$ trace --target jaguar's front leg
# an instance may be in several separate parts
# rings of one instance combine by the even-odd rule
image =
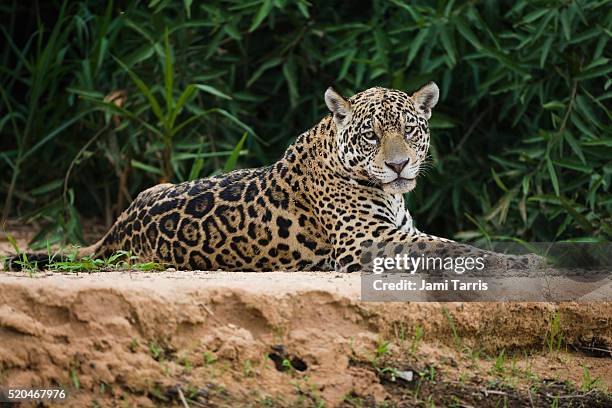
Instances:
[[[336,237],[335,247],[337,270],[348,272],[371,270],[375,258],[390,258],[407,256],[432,261],[426,264],[421,261],[420,266],[427,266],[413,272],[440,273],[449,272],[442,262],[441,269],[439,259],[472,259],[471,263],[474,267],[471,274],[489,275],[502,274],[510,270],[527,270],[543,265],[543,259],[535,255],[508,255],[480,249],[472,246],[418,232],[400,230],[394,225],[380,225],[369,231],[359,231],[348,236],[340,235]]]

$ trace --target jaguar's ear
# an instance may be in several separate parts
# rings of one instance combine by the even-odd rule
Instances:
[[[413,94],[411,97],[415,104],[417,111],[428,120],[431,116],[433,107],[437,104],[439,96],[439,88],[434,82],[430,82],[424,86]]]
[[[325,101],[328,108],[331,112],[333,116],[337,123],[344,124],[346,120],[350,117],[351,111],[351,106],[350,102],[334,90],[333,88],[329,87],[325,93]]]

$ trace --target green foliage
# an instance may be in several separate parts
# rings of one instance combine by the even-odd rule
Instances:
[[[473,241],[512,239],[543,241],[566,239],[609,239],[612,235],[612,139],[610,111],[612,9],[607,1],[419,1],[323,2],[268,0],[244,2],[236,0],[123,2],[116,4],[100,0],[61,2],[57,0],[31,6],[17,1],[0,6],[3,20],[0,71],[0,197],[4,202],[4,215],[34,217],[47,226],[36,239],[80,241],[80,216],[104,216],[108,223],[141,190],[160,181],[178,182],[241,167],[264,165],[276,160],[289,143],[326,114],[322,93],[332,83],[348,95],[375,85],[413,91],[429,79],[438,82],[442,96],[432,118],[432,165],[408,200],[420,230]]]

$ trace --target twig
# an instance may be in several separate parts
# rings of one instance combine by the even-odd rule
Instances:
[[[531,407],[534,408],[535,408],[531,393],[531,391],[532,390],[528,389],[528,394],[530,402]]]
[[[131,165],[129,165],[130,161],[129,156],[126,160],[127,166],[120,172],[119,177],[119,184],[117,194],[117,199],[116,210],[118,216],[124,209],[124,199],[125,197],[130,204],[132,199],[127,189],[127,182],[129,174],[131,170]]]
[[[199,402],[195,401],[191,399],[189,401],[190,404],[195,406],[197,407],[208,408],[209,406],[210,405],[205,405]]]
[[[612,355],[612,349],[605,349],[599,348],[592,346],[587,347],[583,346],[580,346],[581,349],[586,350],[593,351],[597,351],[604,352],[610,354],[611,357]]]
[[[213,312],[207,305],[203,304],[201,305],[204,310],[211,316],[214,316],[214,313]]]
[[[184,408],[189,408],[189,406],[180,387],[178,387],[178,394],[180,399],[182,403]]]
[[[462,138],[452,151],[451,156],[458,152],[469,137],[475,130],[478,125],[489,112],[492,106],[490,106],[480,113],[472,123]]]
[[[576,95],[578,81],[574,80],[572,82],[572,87],[571,91],[569,104],[561,123],[560,128],[559,126],[558,134],[561,135],[565,130],[567,123],[568,120],[572,110]]]
[[[563,399],[578,398],[583,398],[595,391],[595,389],[591,389],[591,390],[585,393],[581,394],[574,394],[561,396],[557,395],[553,395],[548,392],[547,391],[546,396],[549,398]]]
[[[67,191],[68,181],[73,168],[80,157],[99,136],[107,129],[109,125],[107,124],[97,132],[79,151],[73,160],[72,160],[64,178],[63,192],[64,206],[67,202]]]
[[[507,395],[507,393],[502,391],[494,390],[489,390],[485,388],[485,389],[482,390],[486,397],[487,395],[487,398],[489,394],[494,395]]]

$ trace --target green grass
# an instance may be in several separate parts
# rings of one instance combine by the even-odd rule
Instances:
[[[216,356],[212,352],[207,350],[203,354],[203,358],[204,364],[208,366],[209,365],[214,364],[218,360]]]
[[[601,378],[597,377],[598,378],[592,378],[589,368],[585,365],[583,368],[583,375],[581,380],[580,389],[585,392],[588,392],[601,386],[602,384]]]
[[[161,271],[167,268],[160,263],[154,262],[138,262],[138,257],[134,256],[130,251],[117,251],[109,257],[104,259],[87,257],[78,258],[71,256],[68,260],[49,263],[48,267],[50,271],[65,272],[79,272],[96,271],[119,270]]]
[[[74,367],[71,367],[70,370],[70,377],[72,381],[72,384],[76,390],[79,390],[80,388],[80,381]]]
[[[163,358],[163,348],[159,346],[156,342],[152,341],[151,341],[148,348],[150,353],[154,360],[161,362]]]
[[[460,350],[462,349],[462,341],[458,333],[453,317],[450,313],[446,307],[443,307],[442,311],[444,315],[447,320],[449,327],[451,331],[452,337],[456,347]]]
[[[504,374],[506,370],[506,362],[507,358],[505,349],[502,349],[496,357],[495,359],[493,368],[495,373],[502,374]]]
[[[57,254],[49,254],[49,262],[45,269],[56,272],[86,272],[107,271],[136,270],[145,272],[152,271],[163,271],[167,267],[157,262],[138,262],[138,257],[133,255],[130,251],[118,251],[107,258],[92,258],[88,256],[77,258],[75,253],[68,255],[65,260],[55,260],[64,258]],[[20,251],[15,243],[16,253],[20,260],[12,261],[21,267],[21,269],[30,273],[40,271],[37,262],[29,262],[27,253]]]
[[[559,311],[555,311],[549,318],[549,323],[547,332],[545,338],[545,346],[549,352],[560,351],[564,342],[564,336],[561,327],[561,323]]]
[[[27,253],[21,250],[13,236],[5,230],[3,230],[9,243],[13,249],[17,259],[12,261],[22,269],[20,270],[26,271],[29,275],[31,277],[33,273],[39,270],[37,262],[30,262]],[[6,269],[7,268],[9,259],[10,257],[2,257],[2,262]]]
[[[417,325],[415,329],[415,332],[413,336],[412,336],[410,348],[410,353],[414,355],[417,351],[421,343],[422,339],[424,335],[424,331],[423,326],[419,325]]]

